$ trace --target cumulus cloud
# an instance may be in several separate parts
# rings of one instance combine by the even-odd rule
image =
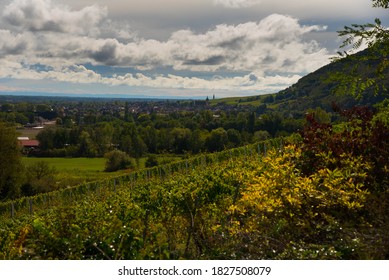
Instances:
[[[1,57],[9,55],[14,55],[23,54],[28,48],[29,44],[30,44],[28,39],[26,36],[22,36],[22,34],[14,34],[8,30],[0,30],[0,57]]]
[[[297,19],[287,16],[274,14],[258,22],[252,22],[236,25],[218,25],[214,29],[202,34],[196,34],[192,31],[186,30],[175,32],[168,41],[169,45],[173,46],[175,61],[174,67],[178,69],[193,69],[199,71],[213,71],[225,69],[233,71],[252,70],[296,72],[310,71],[324,62],[313,58],[316,54],[319,60],[325,59],[326,50],[318,45],[315,41],[305,42],[303,38],[304,34],[324,30],[325,27],[315,26],[301,26]]]
[[[140,39],[124,42],[114,38],[98,38],[65,34],[40,34],[35,51],[36,57],[49,63],[56,60],[65,63],[76,64],[89,62],[96,64],[125,67],[131,67],[141,70],[151,69],[161,67],[171,67],[176,70],[201,71],[213,72],[218,71],[251,71],[296,73],[309,72],[321,66],[328,61],[328,52],[315,41],[304,41],[304,35],[314,32],[325,30],[325,27],[315,25],[307,26],[301,25],[297,19],[287,16],[274,14],[258,22],[249,22],[237,25],[219,25],[204,33],[196,33],[190,30],[180,30],[173,33],[168,40],[163,41]]]
[[[175,30],[166,40],[142,39],[126,25],[121,26],[107,18],[107,9],[95,5],[72,11],[68,6],[56,6],[49,0],[14,0],[3,10],[3,17],[10,27],[10,30],[0,29],[0,78],[29,79],[35,80],[42,79],[74,83],[94,83],[112,86],[123,85],[140,87],[189,89],[275,91],[284,88],[297,80],[302,74],[310,72],[328,63],[329,53],[314,40],[306,40],[306,35],[325,30],[325,27],[316,25],[302,25],[298,19],[285,15],[273,14],[257,22],[253,21],[235,25],[227,24],[219,24],[206,31],[196,32],[190,29]],[[98,66],[124,67],[134,69],[131,73],[119,75],[105,76],[97,71],[85,68],[86,64]],[[220,1],[227,5],[243,7],[255,1]],[[146,74],[147,70],[172,69],[169,74]],[[188,77],[177,73],[193,73]],[[196,76],[199,72],[203,73],[201,78]]]
[[[261,0],[214,0],[214,3],[217,5],[222,5],[228,8],[245,8],[253,6],[258,4],[261,3]]]
[[[93,31],[95,27],[107,14],[107,9],[95,5],[86,7],[78,11],[71,11],[69,7],[63,6],[54,6],[50,0],[15,0],[4,8],[3,15],[4,19],[10,24],[23,30],[36,31],[45,31],[62,32],[82,34],[87,34]]]
[[[17,79],[44,80],[48,80],[78,84],[99,84],[109,86],[117,86],[146,87],[158,89],[177,89],[208,90],[244,92],[276,92],[296,82],[302,77],[298,75],[280,76],[281,75],[266,76],[260,76],[263,74],[253,72],[242,75],[237,75],[233,77],[224,77],[216,75],[209,78],[189,77],[171,74],[167,74],[147,75],[143,73],[129,73],[122,75],[115,75],[108,77],[102,75],[82,65],[78,65],[66,66],[48,69],[45,71],[36,71],[32,65],[27,66],[15,63],[4,69],[0,69],[0,76]]]

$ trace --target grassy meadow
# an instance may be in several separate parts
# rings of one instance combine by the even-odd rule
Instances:
[[[65,172],[74,171],[89,171],[100,172],[104,171],[106,159],[102,158],[42,158],[24,157],[23,160],[24,164],[28,165],[43,161],[47,162],[50,166],[55,168],[58,171],[67,171]]]
[[[106,160],[105,158],[45,158],[23,157],[23,162],[26,167],[36,164],[43,161],[47,162],[49,166],[54,169],[54,179],[58,188],[73,186],[86,182],[106,179],[110,177],[114,177],[129,172],[134,169],[126,170],[121,170],[113,172],[104,172]],[[181,159],[181,156],[163,155],[158,155],[157,158],[159,164],[165,164],[176,161]],[[145,168],[145,165],[147,158],[143,156],[135,165],[135,169],[140,169]]]
[[[24,157],[23,162],[26,167],[36,164],[43,161],[48,163],[48,164],[54,171],[54,179],[58,188],[60,188],[77,185],[82,183],[87,182],[104,179],[110,176],[114,176],[123,173],[123,171],[114,172],[110,173],[104,172],[105,164],[106,159],[102,158],[40,158]]]

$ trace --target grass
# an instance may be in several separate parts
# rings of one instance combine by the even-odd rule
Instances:
[[[238,105],[245,106],[243,105],[259,106],[264,104],[264,99],[268,94],[264,95],[258,96],[252,96],[234,97],[230,97],[212,100],[210,100],[210,104],[212,105],[216,105],[220,103],[222,104],[231,105]]]
[[[31,158],[23,157],[23,163],[27,166],[32,165],[38,162],[43,161],[47,162],[49,166],[55,168],[55,175],[54,175],[57,186],[57,188],[60,188],[77,185],[86,182],[105,179],[109,177],[118,175],[124,172],[124,171],[113,172],[111,173],[104,172],[105,164],[106,159],[102,158]]]
[[[47,162],[50,166],[55,168],[58,171],[71,171],[75,170],[80,171],[93,171],[97,172],[100,171],[104,171],[106,159],[102,158],[30,158],[24,157],[22,162],[28,165],[33,164],[37,162],[43,161]]]
[[[105,168],[105,164],[106,160],[105,158],[42,158],[24,157],[22,162],[26,165],[30,165],[38,162],[43,161],[47,162],[50,166],[55,168],[58,171],[74,171],[81,172],[79,171],[98,172],[103,172]],[[166,155],[157,155],[158,162],[161,164],[164,164],[180,160],[182,159],[182,156],[165,154]],[[144,157],[139,159],[139,164],[138,168],[145,168],[145,163],[148,157]]]
[[[114,172],[104,172],[106,159],[104,158],[40,158],[24,157],[23,162],[25,166],[32,165],[42,161],[46,162],[55,169],[55,180],[58,188],[60,188],[77,185],[86,182],[101,180],[127,173],[130,170],[121,170]],[[179,160],[183,157],[175,155],[158,155],[157,157],[160,164],[164,164]],[[139,159],[139,166],[135,167],[140,169],[145,168],[146,157]]]

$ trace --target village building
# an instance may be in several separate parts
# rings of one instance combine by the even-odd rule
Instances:
[[[22,149],[22,153],[26,155],[31,154],[29,153],[34,152],[38,150],[39,150],[39,142],[38,140],[34,140],[24,139],[20,140],[18,139],[20,145]],[[28,138],[27,136],[26,138]]]

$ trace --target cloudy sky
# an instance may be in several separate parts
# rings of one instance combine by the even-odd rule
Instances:
[[[387,26],[387,11],[371,7],[371,0],[192,0],[6,0],[0,0],[0,95],[12,92],[27,92],[83,94],[116,94],[137,96],[172,97],[201,97],[214,95],[218,97],[255,95],[279,91],[294,83],[303,76],[328,63],[341,43],[336,32],[348,24],[373,22],[379,16]]]

